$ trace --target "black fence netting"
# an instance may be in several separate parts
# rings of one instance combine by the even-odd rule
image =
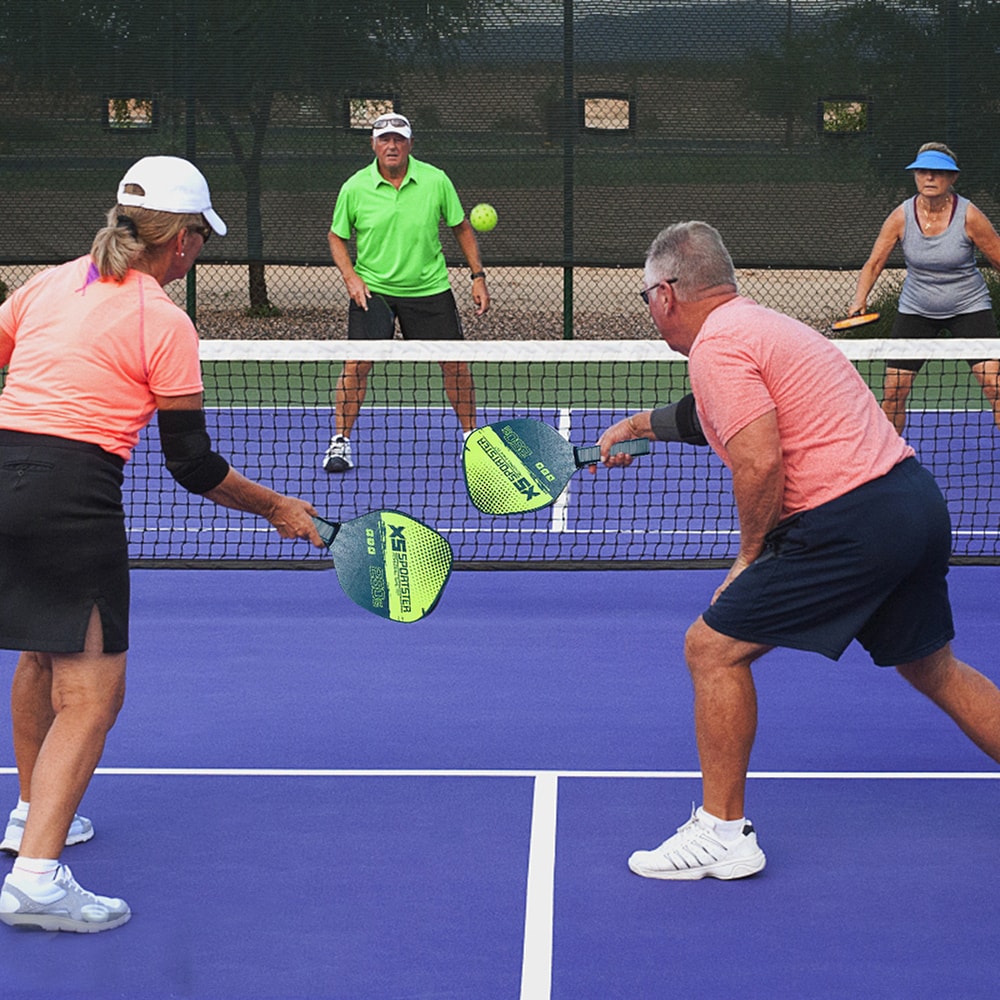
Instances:
[[[204,170],[231,234],[210,243],[186,288],[177,289],[208,338],[343,337],[346,296],[325,240],[339,186],[370,159],[370,122],[388,108],[411,117],[415,154],[449,172],[467,210],[482,200],[496,206],[500,224],[479,237],[495,303],[487,317],[472,318],[462,256],[449,232],[442,235],[471,338],[642,337],[653,335],[635,292],[646,247],[663,224],[698,217],[719,227],[737,263],[745,292],[822,327],[849,305],[855,275],[887,214],[913,187],[905,168],[924,141],[944,141],[961,157],[960,190],[991,216],[1000,183],[1000,57],[1000,4],[986,0],[913,2],[820,0],[646,2],[642,0],[371,0],[349,3],[313,0],[146,0],[142,3],[88,0],[3,1],[0,10],[0,280],[11,289],[40,266],[84,253],[112,203],[118,179],[134,158],[155,152],[189,156]]]

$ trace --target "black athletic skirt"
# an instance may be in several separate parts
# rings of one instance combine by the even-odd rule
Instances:
[[[105,653],[119,653],[128,649],[129,573],[122,495],[124,461],[93,444],[48,436],[0,430],[0,648],[59,653],[82,652],[91,611],[96,604],[102,619]]]

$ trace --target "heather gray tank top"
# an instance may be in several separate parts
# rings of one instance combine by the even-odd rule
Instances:
[[[965,222],[969,199],[956,195],[956,205],[948,227],[943,233],[930,237],[923,235],[916,217],[916,195],[904,205],[904,233],[901,245],[907,270],[899,300],[899,312],[918,315],[934,319],[941,319],[991,308],[991,299],[985,282],[975,263],[975,246],[965,233]]]

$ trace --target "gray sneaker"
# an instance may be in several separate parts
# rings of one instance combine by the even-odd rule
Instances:
[[[26,820],[16,815],[17,810],[13,810],[10,815],[3,840],[0,844],[0,851],[12,856],[18,856],[24,832]],[[93,825],[88,818],[78,815],[74,815],[65,843],[66,846],[71,846],[89,841],[94,835]]]
[[[79,933],[92,933],[118,928],[131,918],[130,908],[122,899],[100,896],[83,889],[75,880],[68,866],[60,865],[55,880],[55,886],[61,891],[54,900],[43,902],[37,901],[10,884],[10,875],[6,878],[0,891],[0,921],[10,926],[34,928],[50,931],[63,931]]]
[[[343,473],[353,468],[350,440],[342,435],[338,434],[332,438],[323,460],[323,469],[328,473]]]

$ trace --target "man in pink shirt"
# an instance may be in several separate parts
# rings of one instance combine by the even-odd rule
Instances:
[[[951,547],[951,522],[939,488],[882,412],[874,396],[841,351],[811,328],[739,296],[732,261],[717,231],[703,222],[686,222],[661,231],[647,254],[643,295],[657,329],[671,348],[687,356],[698,421],[681,421],[689,433],[677,433],[678,406],[636,414],[612,426],[599,438],[605,465],[629,464],[629,456],[608,456],[612,443],[632,437],[695,441],[694,422],[731,471],[740,528],[740,547],[736,559],[708,608],[686,632],[685,655],[694,686],[696,735],[703,779],[703,803],[677,832],[654,850],[633,852],[628,864],[635,874],[658,879],[743,878],[762,870],[766,860],[744,811],[745,784],[758,713],[751,664],[776,646],[813,651],[835,660],[857,638],[879,666],[890,666],[942,708],[981,749],[1000,762],[1000,690],[986,677],[955,658],[950,646],[954,631],[946,581]]]

